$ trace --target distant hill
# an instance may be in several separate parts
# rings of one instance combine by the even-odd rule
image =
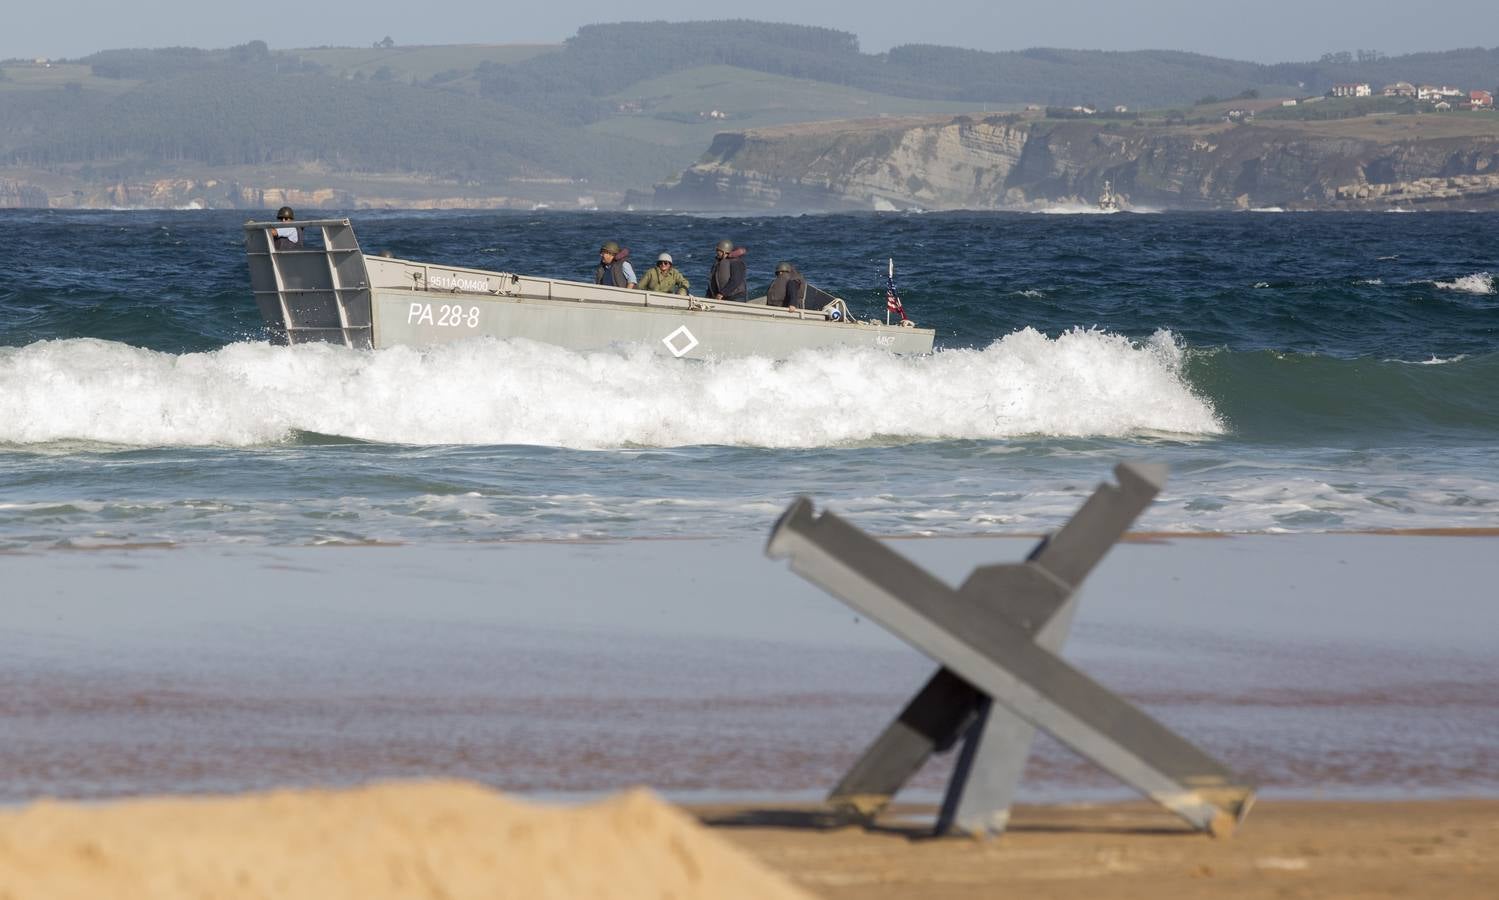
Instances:
[[[646,22],[586,26],[562,45],[475,45],[272,50],[259,40],[227,49],[109,50],[81,59],[43,64],[17,60],[0,64],[0,177],[10,185],[0,198],[44,195],[57,204],[199,203],[205,205],[257,205],[280,195],[323,205],[425,203],[496,205],[614,203],[630,188],[644,189],[693,162],[719,132],[831,119],[992,112],[1036,105],[1187,106],[1207,97],[1307,95],[1348,80],[1433,82],[1493,88],[1499,76],[1499,50],[1477,49],[1363,60],[1333,56],[1317,62],[1268,66],[1171,51],[1110,52],[1042,49],[1001,54],[913,44],[879,54],[861,53],[854,35],[830,29],[737,20],[678,23]]]

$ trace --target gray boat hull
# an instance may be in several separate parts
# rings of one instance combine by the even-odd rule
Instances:
[[[273,331],[289,343],[324,341],[362,348],[429,345],[483,336],[540,341],[574,350],[597,350],[624,345],[642,345],[659,355],[694,359],[752,355],[783,358],[799,351],[843,347],[867,347],[902,354],[930,353],[935,333],[930,329],[853,320],[840,300],[827,310],[803,311],[437,265],[362,254],[347,219],[298,223],[305,237],[298,249],[277,249],[270,233],[279,223],[246,223],[245,231],[252,286],[260,310]]]

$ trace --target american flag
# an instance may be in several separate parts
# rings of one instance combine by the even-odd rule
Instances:
[[[888,311],[898,314],[901,321],[906,321],[907,317],[901,300],[898,295],[893,276],[887,274],[887,281],[886,302]]]

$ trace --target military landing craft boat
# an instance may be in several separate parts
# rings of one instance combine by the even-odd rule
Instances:
[[[303,240],[293,249],[279,248],[272,234],[288,222],[249,222],[244,226],[251,285],[259,310],[278,338],[288,343],[331,342],[354,348],[428,345],[478,336],[532,339],[579,351],[639,342],[664,355],[686,358],[759,355],[779,359],[799,350],[841,347],[872,347],[903,354],[930,353],[934,330],[854,318],[843,300],[811,289],[808,298],[819,297],[818,307],[801,310],[666,294],[523,275],[445,266],[362,253],[348,219],[296,221]]]
[[[1104,212],[1118,212],[1121,208],[1119,198],[1117,194],[1113,190],[1111,181],[1105,179],[1102,190],[1096,204],[1098,209]]]

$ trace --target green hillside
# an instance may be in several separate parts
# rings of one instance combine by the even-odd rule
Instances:
[[[471,76],[483,64],[508,65],[523,62],[561,49],[561,45],[539,44],[502,44],[493,45],[397,46],[386,48],[321,48],[289,50],[284,54],[317,64],[325,73],[341,77],[374,77],[385,69],[394,80],[416,83],[436,79],[440,84],[467,80],[477,90],[477,83]]]
[[[1006,108],[988,104],[922,100],[884,95],[836,84],[772,74],[722,64],[686,69],[638,82],[606,98],[614,105],[615,113],[588,126],[589,131],[675,147],[688,146],[701,150],[718,131],[841,118],[975,113]],[[712,117],[715,110],[724,118]]]
[[[141,81],[99,77],[94,74],[91,66],[83,64],[69,64],[63,63],[44,65],[27,63],[6,65],[0,68],[0,93],[32,93],[54,91],[61,91],[71,84],[76,86],[73,90],[96,92],[113,95],[126,93],[140,85]]]
[[[440,181],[446,196],[596,196],[606,204],[629,188],[647,188],[692,162],[720,131],[832,119],[987,112],[1031,104],[1187,108],[1203,97],[1305,95],[1348,80],[1429,82],[1493,88],[1499,74],[1499,50],[1475,49],[1389,58],[1332,54],[1317,62],[1268,66],[1171,51],[1109,52],[1047,49],[995,53],[911,44],[879,54],[861,53],[855,35],[831,29],[738,20],[676,23],[646,22],[588,25],[561,45],[470,45],[272,50],[259,40],[224,49],[109,50],[44,66],[22,60],[0,64],[0,176],[87,194],[87,185],[210,172],[220,180],[335,185],[340,177],[404,179],[409,197]],[[608,171],[607,187],[590,186]]]

